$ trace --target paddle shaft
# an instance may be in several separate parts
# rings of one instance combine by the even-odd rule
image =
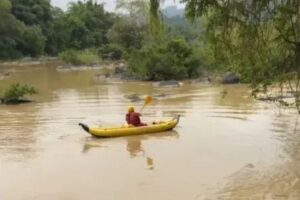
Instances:
[[[140,114],[146,106],[152,102],[152,97],[151,96],[147,96],[145,99],[144,104],[140,111]]]
[[[142,108],[140,110],[140,114],[146,106],[148,104],[144,104]]]

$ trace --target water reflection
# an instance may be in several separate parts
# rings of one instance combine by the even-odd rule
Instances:
[[[147,141],[156,140],[170,140],[177,139],[179,138],[179,134],[175,131],[170,131],[166,132],[160,133],[146,135],[130,136],[121,138],[101,138],[89,137],[84,143],[83,149],[82,152],[84,153],[88,153],[91,149],[96,148],[104,148],[113,144],[115,144],[121,142],[125,140],[126,142],[126,149],[129,154],[129,157],[132,159],[139,157],[145,158],[146,165],[149,170],[153,170],[154,168],[154,160],[151,155],[148,155],[146,150],[145,150],[143,146],[143,142]]]
[[[142,142],[140,138],[136,137],[132,137],[134,138],[127,139],[127,150],[130,155],[131,159],[132,158],[139,156],[139,155],[144,156],[145,154],[145,152],[142,146]]]

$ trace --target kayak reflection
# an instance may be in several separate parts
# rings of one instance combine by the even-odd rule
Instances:
[[[146,158],[146,163],[149,170],[153,170],[154,168],[154,162],[153,158],[150,157],[152,156],[147,155],[146,151],[143,146],[143,141],[155,139],[164,140],[178,139],[179,138],[179,134],[175,131],[166,131],[168,132],[156,133],[158,134],[141,135],[124,137],[120,139],[121,138],[100,138],[90,137],[85,141],[82,152],[85,153],[89,152],[91,149],[96,148],[103,148],[108,146],[113,143],[117,142],[115,143],[123,142],[125,139],[127,143],[126,145],[126,149],[129,154],[130,158],[133,159],[137,157],[142,157]]]

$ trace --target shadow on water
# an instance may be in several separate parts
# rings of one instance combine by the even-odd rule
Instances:
[[[136,157],[141,157],[145,158],[147,166],[149,170],[153,170],[154,168],[154,159],[149,155],[148,155],[146,150],[144,149],[143,144],[146,140],[151,140],[155,139],[162,140],[170,140],[177,139],[179,138],[179,134],[175,131],[170,131],[166,132],[146,135],[129,136],[121,138],[99,138],[91,137],[87,138],[84,144],[82,152],[84,153],[88,153],[91,149],[98,148],[104,148],[115,142],[121,142],[126,141],[126,149],[131,159],[138,158]]]

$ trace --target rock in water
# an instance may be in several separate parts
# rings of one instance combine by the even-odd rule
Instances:
[[[167,81],[162,81],[158,83],[158,86],[169,87],[179,87],[183,85],[184,84],[180,82],[175,80],[171,80]]]
[[[33,102],[33,101],[25,99],[0,99],[0,101],[2,104],[11,105],[16,105],[20,104],[29,103]]]
[[[137,94],[131,94],[129,95],[125,95],[124,97],[128,99],[132,102],[136,102],[144,100]]]
[[[127,72],[126,68],[122,66],[117,66],[116,68],[115,66],[114,74],[122,74]]]
[[[231,72],[227,72],[224,76],[222,83],[225,84],[235,84],[240,83],[240,78],[235,74]]]

